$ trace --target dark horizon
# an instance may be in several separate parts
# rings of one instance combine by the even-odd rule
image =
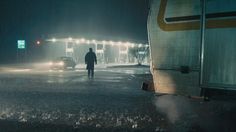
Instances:
[[[66,1],[68,0],[42,0],[38,1],[24,0],[19,1],[9,0],[2,0],[0,3],[0,15],[1,19],[0,30],[0,58],[1,62],[0,63],[11,62],[15,61],[16,51],[16,41],[20,39],[26,40],[28,51],[35,55],[39,53],[41,49],[35,45],[37,39],[42,41],[47,38],[53,36],[64,36],[79,37],[81,36],[87,38],[91,37],[115,40],[128,41],[140,43],[147,43],[147,28],[146,30],[148,11],[148,0],[82,0],[78,1],[74,0]]]

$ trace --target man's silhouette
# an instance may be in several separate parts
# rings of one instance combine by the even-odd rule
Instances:
[[[89,79],[91,76],[93,79],[94,75],[94,63],[97,64],[97,59],[96,55],[93,51],[92,48],[89,48],[89,52],[86,54],[85,59],[85,64],[87,64],[88,75]]]

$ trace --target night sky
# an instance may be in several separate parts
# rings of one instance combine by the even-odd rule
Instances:
[[[0,51],[0,63],[11,62],[15,62],[16,50],[16,41],[20,39],[25,39],[28,45],[28,50],[36,51],[40,47],[35,46],[35,40],[43,40],[52,37],[80,37],[100,39],[120,41],[128,41],[140,43],[147,43],[147,28],[146,28],[148,12],[148,0],[1,0],[0,3]],[[39,52],[33,52],[36,54]]]

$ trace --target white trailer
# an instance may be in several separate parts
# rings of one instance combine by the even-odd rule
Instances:
[[[150,10],[148,21],[148,30],[151,53],[151,69],[154,81],[155,91],[159,93],[164,93],[188,95],[199,95],[202,88],[203,89],[211,89],[236,90],[236,0],[152,0]]]

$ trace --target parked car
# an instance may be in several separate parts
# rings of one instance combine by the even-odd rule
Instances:
[[[50,63],[50,68],[53,69],[65,69],[70,68],[74,69],[76,65],[76,63],[72,57],[60,57],[56,59]]]

